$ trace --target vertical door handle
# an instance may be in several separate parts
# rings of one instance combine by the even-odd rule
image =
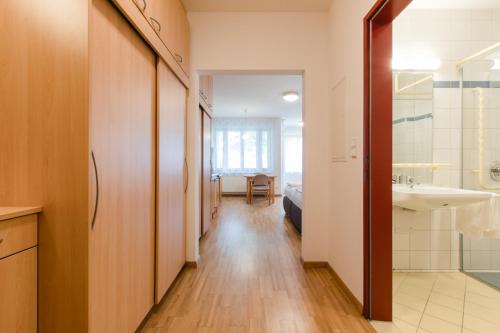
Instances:
[[[156,32],[156,33],[160,33],[161,31],[161,25],[157,20],[152,17],[150,17],[150,20],[152,24],[151,24],[153,28]]]
[[[133,0],[134,3],[139,10],[144,13],[147,7],[147,3],[146,0],[142,0],[143,4],[142,8],[139,6],[138,1],[139,0]]]
[[[189,184],[189,167],[187,162],[187,158],[185,158],[184,161],[185,176],[184,177],[185,180],[184,193],[187,193],[188,188]]]
[[[95,200],[93,216],[92,215],[91,229],[94,229],[97,214],[98,210],[99,196],[99,185],[98,170],[94,153],[95,152],[91,151],[91,155],[93,163],[95,176],[96,184],[96,196]]]

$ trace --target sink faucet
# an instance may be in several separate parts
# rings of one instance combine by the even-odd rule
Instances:
[[[416,184],[417,185],[419,184],[416,182],[414,177],[408,176],[407,180],[407,184],[410,188],[414,188]]]

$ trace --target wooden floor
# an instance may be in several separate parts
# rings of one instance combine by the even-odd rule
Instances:
[[[247,205],[244,198],[223,198],[219,220],[200,243],[201,259],[197,269],[185,269],[181,274],[161,305],[155,309],[143,327],[142,332],[171,332],[175,333],[208,332],[218,333],[231,332],[282,332],[373,332],[370,324],[357,313],[354,306],[344,297],[330,272],[325,268],[303,269],[300,259],[300,237],[284,216],[281,200],[277,200],[273,206],[267,206],[264,200],[257,199],[254,206]]]

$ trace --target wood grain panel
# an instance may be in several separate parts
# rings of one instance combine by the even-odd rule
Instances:
[[[37,249],[33,248],[0,260],[0,327],[3,332],[28,333],[37,333]]]
[[[91,232],[90,297],[90,322],[91,332],[134,332],[154,304],[154,203],[155,157],[154,153],[156,96],[156,57],[148,46],[108,0],[93,0],[91,34],[91,147],[95,155],[99,181],[99,203],[94,227]]]
[[[42,211],[42,207],[0,207],[0,221],[11,219],[18,217],[19,217],[32,214],[36,214]]]
[[[150,23],[162,40],[165,45],[188,77],[190,73],[189,60],[190,28],[186,12],[180,0],[149,0],[147,9],[144,14]]]
[[[211,180],[212,176],[211,153],[211,118],[201,109],[202,125],[202,189],[201,193],[202,197],[201,199],[202,205],[202,235],[206,234],[210,228],[212,217],[212,211],[211,190],[212,182]]]
[[[189,77],[175,59],[173,54],[167,47],[151,26],[150,23],[146,17],[132,0],[112,0],[131,23],[163,60],[168,64],[170,68],[184,84],[188,89],[190,82]],[[147,11],[151,14],[151,9],[150,5],[152,5],[151,0],[146,0],[148,3]],[[141,0],[137,0],[140,6]]]
[[[38,241],[37,230],[37,215],[28,215],[1,222],[0,225],[0,259],[2,258],[27,249],[36,246]]]
[[[39,233],[39,308],[41,332],[54,332],[87,331],[88,307],[87,271],[88,265],[88,44],[88,0],[1,0],[0,5],[0,74],[0,201],[2,205],[17,206],[44,206],[44,212],[40,214]]]
[[[163,61],[159,59],[157,70],[158,111],[157,118],[157,209],[156,232],[156,303],[159,303],[184,265],[186,260],[185,249],[186,230],[185,225],[185,211],[184,178],[186,106],[187,93],[185,88]]]

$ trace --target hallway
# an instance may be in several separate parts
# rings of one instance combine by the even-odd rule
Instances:
[[[200,245],[201,258],[197,269],[185,268],[162,303],[152,313],[141,331],[146,333],[161,332],[218,332],[287,332],[373,332],[370,324],[356,312],[355,306],[348,301],[328,270],[324,268],[303,269],[300,259],[300,237],[290,223],[285,220],[281,199],[269,207],[260,200],[253,206],[247,205],[242,197],[223,198],[219,220]]]

